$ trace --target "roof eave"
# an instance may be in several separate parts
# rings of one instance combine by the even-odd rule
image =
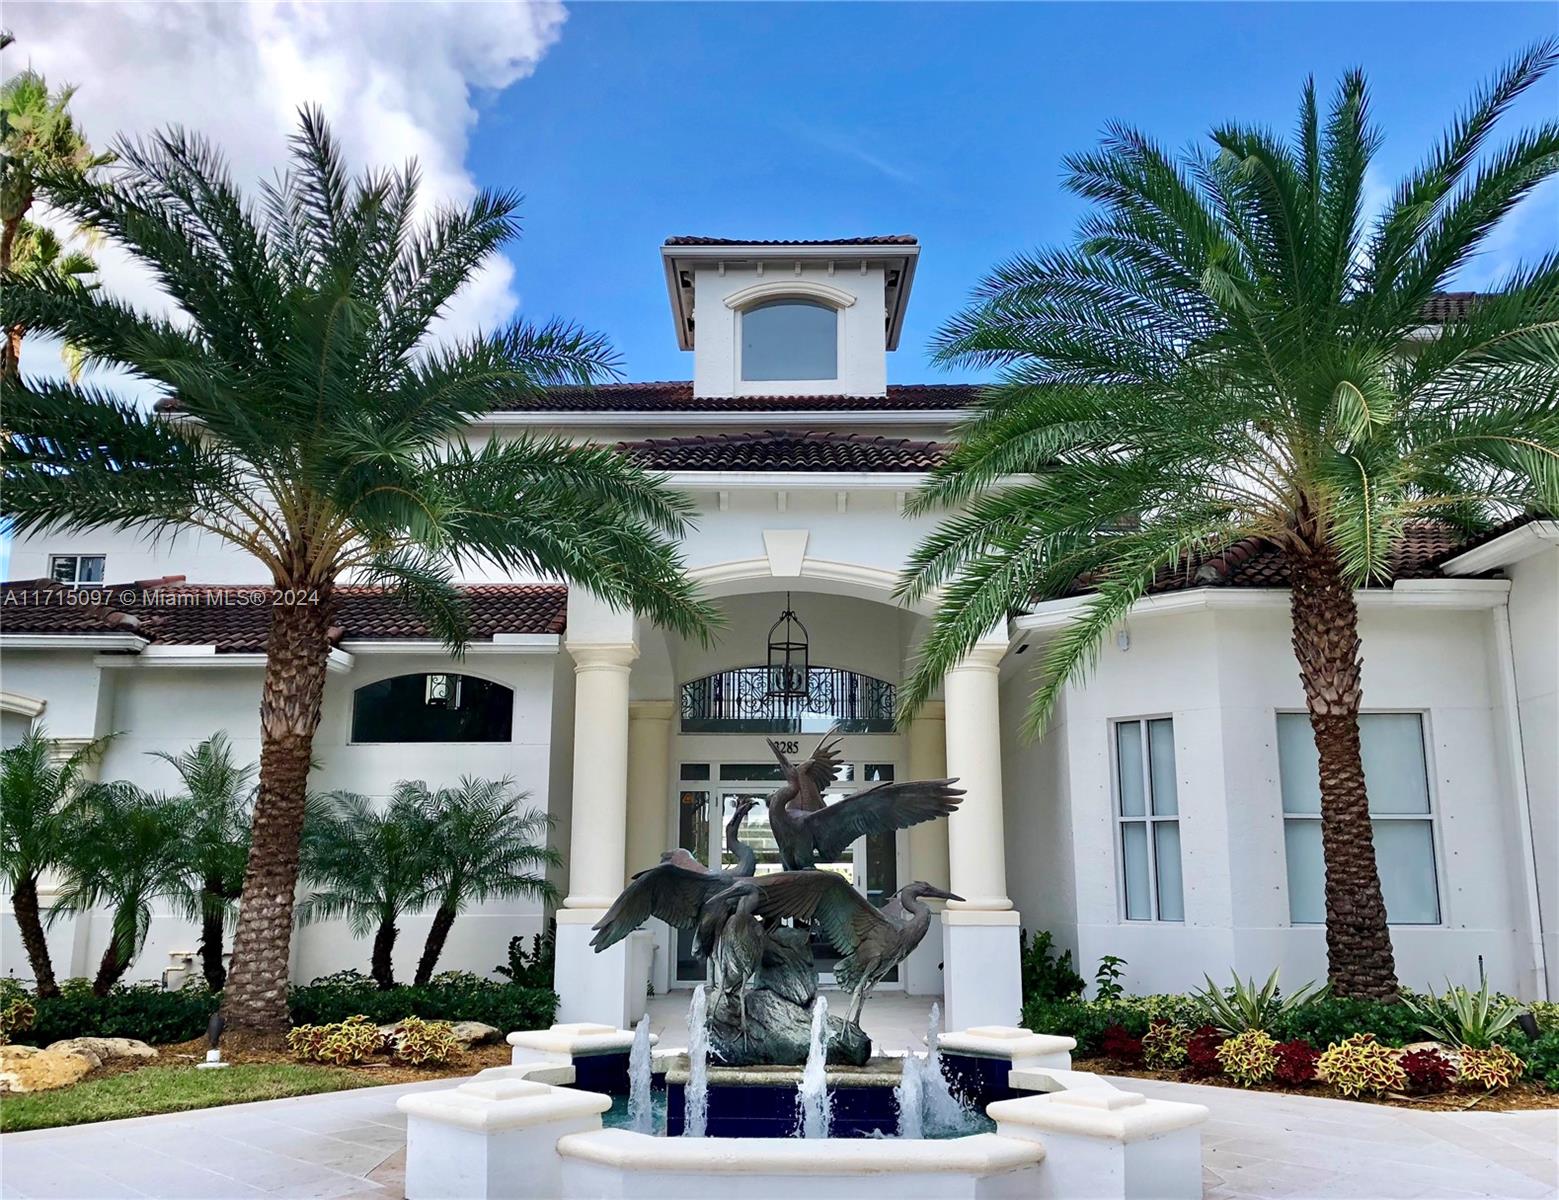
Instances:
[[[1515,563],[1559,545],[1559,520],[1534,520],[1462,553],[1454,555],[1441,563],[1441,569],[1451,576],[1467,576],[1483,574]]]

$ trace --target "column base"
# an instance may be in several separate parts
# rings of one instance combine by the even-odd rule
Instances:
[[[554,986],[560,997],[557,1022],[603,1024],[618,1029],[631,1028],[644,1013],[654,944],[653,936],[642,930],[598,953],[589,945],[594,934],[591,926],[605,914],[605,908],[565,908],[557,911]]]
[[[1015,910],[977,910],[948,908],[942,915],[943,947],[943,1027],[948,1030],[965,1030],[980,1026],[1021,1026],[1020,917]]]

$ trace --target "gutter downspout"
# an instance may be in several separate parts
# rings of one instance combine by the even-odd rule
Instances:
[[[1491,609],[1502,706],[1506,712],[1505,731],[1506,752],[1518,809],[1517,823],[1527,904],[1531,967],[1535,975],[1536,999],[1549,1000],[1548,975],[1532,823],[1532,814],[1521,728],[1512,631],[1507,600]]]

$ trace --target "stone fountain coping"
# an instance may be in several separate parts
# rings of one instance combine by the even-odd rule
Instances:
[[[547,1061],[538,1061],[485,1068],[479,1072],[468,1082],[487,1082],[499,1080],[527,1080],[552,1085],[567,1086],[575,1083],[576,1071],[572,1064],[563,1064]]]
[[[1128,1144],[1158,1137],[1203,1123],[1210,1111],[1202,1105],[1174,1101],[1150,1100],[1138,1093],[1092,1087],[994,1102],[987,1106],[987,1114],[998,1123],[998,1135],[1011,1138],[1032,1138],[1048,1134],[1067,1134]]]
[[[512,1032],[506,1038],[508,1045],[551,1054],[581,1056],[624,1051],[630,1049],[636,1033],[607,1025],[582,1022],[555,1024],[548,1029]],[[658,1035],[650,1034],[651,1046],[658,1042]]]
[[[1025,1028],[1001,1026],[977,1026],[964,1030],[941,1034],[938,1039],[940,1049],[954,1053],[1006,1059],[1024,1059],[1072,1052],[1076,1047],[1075,1038],[1057,1035],[1037,1034]]]
[[[397,1109],[409,1117],[420,1118],[485,1134],[534,1127],[582,1117],[598,1116],[611,1108],[610,1096],[510,1077],[472,1081],[448,1090],[404,1095],[397,1100]]]
[[[925,1173],[985,1175],[1003,1173],[1042,1162],[1046,1151],[1040,1143],[983,1133],[945,1140],[915,1140],[852,1138],[804,1139],[743,1138],[666,1138],[618,1129],[566,1134],[556,1143],[559,1155],[603,1166],[646,1172],[735,1175],[757,1174],[807,1176],[909,1174]]]
[[[778,1065],[772,1064],[732,1067],[711,1063],[707,1070],[710,1085],[769,1086],[794,1087],[800,1083],[805,1070],[804,1066]],[[879,1086],[897,1087],[902,1077],[902,1058],[876,1056],[861,1067],[831,1065],[826,1068],[826,1083],[831,1086],[854,1087]],[[667,1061],[664,1069],[667,1083],[686,1084],[689,1078],[688,1065],[684,1059]]]

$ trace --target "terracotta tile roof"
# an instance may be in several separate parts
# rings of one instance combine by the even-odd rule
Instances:
[[[191,585],[181,576],[70,590],[49,580],[0,583],[0,633],[131,633],[163,645],[215,645],[219,653],[256,653],[265,650],[274,590],[270,585]],[[464,587],[474,641],[491,640],[495,634],[561,634],[565,628],[567,589],[560,585],[493,584]],[[432,636],[423,620],[379,587],[340,587],[336,593],[335,627],[340,631],[338,639],[424,639]]]
[[[820,246],[873,245],[918,245],[918,238],[912,235],[897,234],[825,239],[746,239],[684,235],[667,237],[664,244],[668,246],[764,246],[775,247],[796,246],[801,247]]]
[[[704,412],[917,411],[957,410],[972,405],[979,396],[980,386],[964,384],[926,384],[888,385],[885,396],[834,395],[707,397],[694,398],[692,381],[661,381],[604,385],[593,388],[554,388],[545,397],[519,396],[497,403],[497,411]]]
[[[763,432],[653,439],[619,443],[619,449],[635,457],[648,469],[667,471],[837,471],[924,472],[940,461],[943,448],[936,443],[870,435],[770,430]]]

